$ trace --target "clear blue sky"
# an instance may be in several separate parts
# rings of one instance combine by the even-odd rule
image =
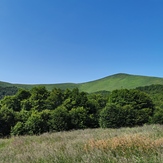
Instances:
[[[70,82],[79,83],[93,80],[117,73],[125,73],[141,75],[163,77],[163,0],[0,0],[0,81],[4,81],[14,83],[61,83]]]

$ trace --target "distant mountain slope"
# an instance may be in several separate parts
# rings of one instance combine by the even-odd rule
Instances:
[[[13,84],[5,82],[0,81],[0,86],[3,87],[13,86]]]
[[[103,91],[103,90],[107,91],[111,91],[117,89],[125,88],[129,89],[138,87],[143,86],[147,86],[153,84],[162,84],[163,86],[163,78],[153,77],[146,76],[132,75],[120,73],[118,74],[112,75],[104,78],[88,82],[76,84],[75,83],[71,83],[53,84],[38,84],[44,86],[49,90],[53,89],[54,87],[62,89],[66,89],[67,88],[71,89],[75,88],[79,88],[80,91],[85,91],[90,93],[92,92]],[[6,87],[9,86],[16,86],[19,88],[32,89],[30,88],[34,87],[39,85],[33,85],[17,84],[13,84],[4,82],[0,82],[0,86]]]
[[[111,91],[117,89],[125,88],[129,89],[134,88],[141,86],[147,86],[153,84],[163,84],[163,78],[154,77],[142,76],[136,75],[132,75],[120,73],[118,74],[112,75],[101,79],[85,83],[82,83],[79,88],[82,90],[89,92],[99,91],[103,90],[107,91]]]
[[[36,84],[32,85],[31,83],[31,85],[21,84],[14,84],[14,86],[18,86],[16,87],[21,88],[30,89],[36,86],[44,86],[48,89],[46,90],[52,90],[54,88],[59,88],[64,90],[68,88],[71,89],[80,87],[78,85],[80,84],[70,83],[62,83],[60,84]]]

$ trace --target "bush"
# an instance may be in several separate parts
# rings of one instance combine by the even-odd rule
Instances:
[[[38,112],[33,112],[26,122],[25,123],[24,129],[25,129],[26,134],[30,134],[31,135],[36,134],[40,134],[44,132],[43,127],[44,129],[44,123],[40,113]]]
[[[0,135],[3,136],[8,136],[10,134],[11,128],[12,127],[14,126],[15,122],[15,115],[13,110],[11,109],[5,108],[7,107],[2,107],[0,110]]]
[[[50,120],[51,124],[51,130],[54,131],[60,131],[69,130],[70,128],[70,117],[68,111],[65,107],[61,106],[55,109],[55,110],[51,112]]]
[[[159,110],[158,108],[154,114],[152,121],[154,123],[159,124],[163,124],[163,109],[161,108],[159,108]]]
[[[76,107],[78,108],[74,108],[69,111],[71,119],[71,124],[73,129],[82,129],[87,127],[86,121],[88,116],[87,111],[82,107]]]
[[[140,110],[137,110],[132,107],[133,106],[127,105],[122,107],[114,104],[109,104],[111,105],[107,105],[100,113],[100,116],[99,121],[100,127],[105,128],[112,128],[127,127],[131,127],[135,126],[142,125],[149,122],[151,117],[149,116],[150,114],[150,109],[148,108],[144,108]]]
[[[123,122],[123,117],[121,117],[122,115],[122,109],[121,109],[117,106],[115,104],[111,104],[109,105],[108,105],[103,109],[102,110],[100,113],[100,116],[99,121],[100,127],[105,128],[114,128],[121,127],[123,123],[122,120]]]

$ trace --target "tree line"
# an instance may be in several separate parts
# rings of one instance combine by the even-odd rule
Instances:
[[[0,136],[3,137],[13,135],[27,135],[40,134],[45,132],[64,131],[76,129],[95,128],[101,127],[106,128],[131,127],[145,124],[146,123],[162,123],[163,112],[161,108],[156,107],[151,97],[144,92],[138,89],[133,89],[129,90],[127,89],[115,90],[111,92],[95,93],[89,94],[85,92],[80,92],[77,88],[70,90],[69,89],[63,90],[55,88],[51,91],[49,91],[43,86],[39,86],[31,89],[32,90],[19,89],[15,95],[10,96],[6,96],[0,100]]]

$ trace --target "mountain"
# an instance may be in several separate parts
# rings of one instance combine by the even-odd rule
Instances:
[[[94,92],[103,91],[111,91],[117,89],[125,88],[129,89],[138,87],[142,86],[146,86],[154,84],[162,84],[163,86],[163,78],[146,76],[134,75],[127,74],[121,73],[117,73],[119,74],[116,74],[109,76],[96,80],[88,82],[75,84],[76,83],[70,83],[52,84],[39,84],[35,85],[17,84],[13,84],[4,82],[0,82],[0,86],[4,87],[15,86],[19,88],[31,89],[32,88],[36,86],[44,86],[49,90],[53,89],[54,87],[62,89],[66,89],[67,88],[71,89],[75,88],[79,88],[80,91],[85,91],[90,93]]]
[[[163,78],[153,77],[146,76],[134,75],[127,74],[121,73],[113,75],[101,79],[85,83],[82,83],[79,88],[88,92],[92,92],[104,90],[107,91],[112,91],[112,90],[125,88],[130,89],[135,88],[141,86],[146,86],[154,84],[163,84]]]

